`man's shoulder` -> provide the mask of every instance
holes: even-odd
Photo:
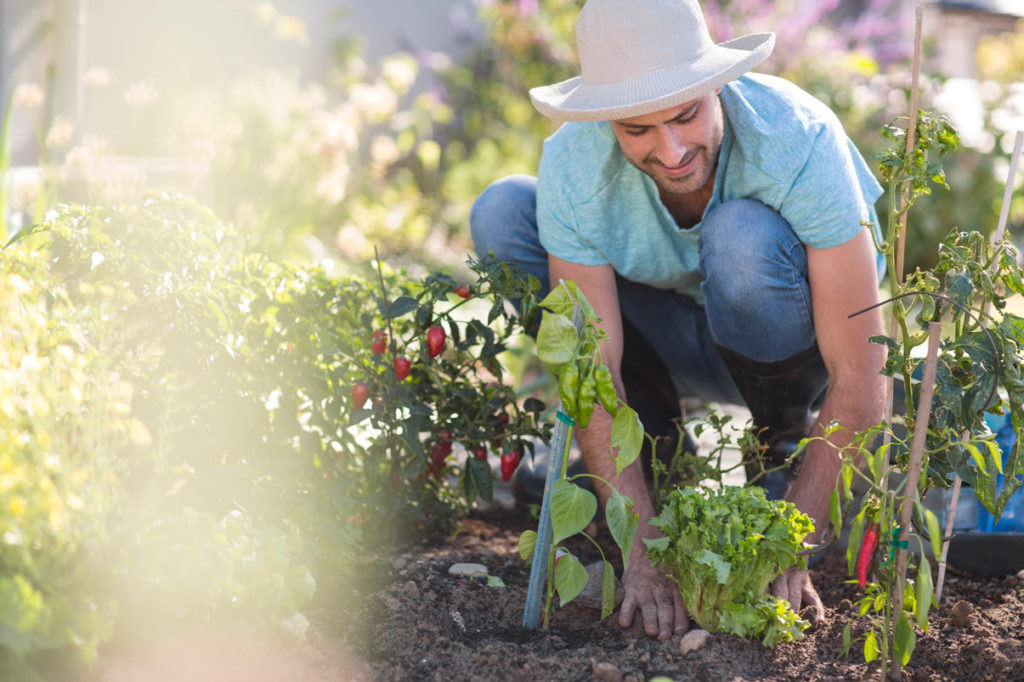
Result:
[[[782,78],[763,74],[748,74],[727,84],[722,88],[721,101],[735,140],[734,153],[738,152],[742,162],[779,181],[789,178],[803,166],[817,139],[823,135],[839,136],[843,134],[841,124],[828,106],[796,85]]]
[[[826,104],[795,84],[783,78],[766,74],[749,73],[723,86],[721,97],[724,109],[734,127],[741,135],[748,130],[759,133],[783,133],[813,136],[819,134],[822,128],[838,129],[840,125],[837,116]]]

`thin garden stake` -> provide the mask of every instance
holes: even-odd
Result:
[[[550,512],[550,494],[555,483],[560,478],[564,451],[568,445],[571,428],[568,424],[559,419],[555,425],[550,452],[548,458],[548,471],[543,495],[537,534],[523,619],[524,628],[534,630],[538,628],[551,541],[553,533]],[[574,302],[572,320],[579,335],[582,331],[584,317],[579,302]],[[563,409],[561,401],[556,408],[560,413]]]
[[[909,118],[906,139],[906,156],[910,159],[915,146],[918,115],[918,101],[923,12],[923,7],[918,6],[915,11],[915,32]],[[933,384],[921,388],[921,403],[928,402],[922,419],[921,404],[916,414],[916,426],[910,456],[910,467],[904,490],[913,493],[916,489],[921,465],[920,461],[924,443],[924,432],[917,448],[918,432],[922,430],[922,422],[926,430],[930,412]],[[897,560],[896,576],[891,597],[893,608],[889,632],[894,634],[897,619],[902,616],[903,591],[906,569],[906,551],[900,550]],[[904,210],[899,218],[895,275],[897,284],[904,281],[904,261],[907,217],[908,211]],[[934,383],[934,365],[937,354],[939,332],[930,326],[929,352],[931,357],[925,368],[925,378],[931,366],[931,378]],[[894,387],[894,378],[890,377],[886,383],[886,397],[884,407],[885,422],[891,422]],[[900,516],[908,516],[907,522],[901,523],[900,540],[906,542],[906,527],[909,522],[909,509],[906,500]],[[896,338],[898,330],[897,317],[894,313],[891,321],[890,338]],[[890,675],[901,668],[893,651]],[[890,430],[886,429],[883,441],[886,446],[891,440]],[[888,485],[887,475],[882,478],[881,484],[883,489]],[[931,350],[934,342],[935,348],[934,355]],[[909,385],[904,390],[912,390]]]
[[[950,539],[953,533],[953,528],[962,484],[962,480],[959,475],[955,475],[954,479],[951,499],[946,512],[946,523],[942,551],[938,567],[935,594],[937,603],[941,603]],[[1014,186],[1017,167],[1020,159],[1022,144],[1024,140],[1024,130],[1016,132],[1014,148],[1011,156],[999,220],[993,238],[993,244],[1004,238]],[[968,441],[969,434],[965,432],[962,436],[963,441]],[[986,303],[985,315],[988,312]],[[993,269],[998,266],[994,262]]]
[[[904,484],[904,493],[900,510],[900,523],[896,559],[896,579],[891,597],[893,605],[893,632],[895,632],[897,619],[903,617],[903,592],[906,578],[908,529],[910,524],[922,466],[923,455],[930,418],[936,372],[938,350],[941,339],[941,322],[932,321],[928,326],[928,349],[922,379],[909,460],[909,468]],[[893,649],[891,674],[899,671],[902,666]]]
[[[916,127],[918,115],[918,100],[923,8],[919,6],[915,12],[915,34],[909,118],[906,139],[906,157],[911,157],[916,140]],[[904,262],[907,210],[899,218],[899,229],[896,239],[897,245],[895,278],[898,285],[904,281]],[[883,417],[883,422],[892,423],[892,404],[894,393],[894,377],[888,377],[885,383],[886,390]],[[898,330],[898,322],[894,314],[890,323],[890,338],[896,338]],[[887,429],[883,436],[883,445],[888,445],[891,441],[891,432]],[[887,486],[887,476],[880,481],[883,489]]]

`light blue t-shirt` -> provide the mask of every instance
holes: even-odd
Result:
[[[806,245],[819,249],[843,244],[862,230],[861,220],[878,223],[874,205],[883,191],[830,108],[788,81],[764,74],[749,74],[724,85],[719,96],[724,110],[724,129],[713,194],[705,211],[734,198],[755,198],[780,213]],[[697,245],[701,223],[681,230],[660,200],[655,181],[624,159],[609,122],[573,122],[564,124],[545,143],[538,174],[537,215],[540,240],[546,251],[564,260],[585,265],[611,264],[622,277],[658,288],[673,289],[702,301]]]

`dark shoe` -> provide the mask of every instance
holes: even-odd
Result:
[[[793,458],[799,442],[808,435],[828,383],[828,373],[817,346],[785,360],[771,363],[758,362],[719,345],[718,350],[732,378],[751,413],[754,425],[764,449],[758,453],[744,453],[747,479],[764,488],[769,499],[783,497],[795,475]]]

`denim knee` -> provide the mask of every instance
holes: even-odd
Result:
[[[498,259],[512,263],[521,270],[538,278],[542,284],[542,291],[546,292],[548,288],[547,254],[539,242],[536,214],[536,178],[528,175],[512,175],[497,180],[484,190],[474,203],[470,213],[470,230],[475,252],[481,256],[491,251]]]
[[[815,342],[807,264],[806,249],[788,223],[780,214],[755,199],[738,199],[722,203],[707,214],[701,226],[700,245],[700,261],[704,279],[702,286],[711,331],[717,343],[757,361],[774,362],[793,356],[811,347]]]

